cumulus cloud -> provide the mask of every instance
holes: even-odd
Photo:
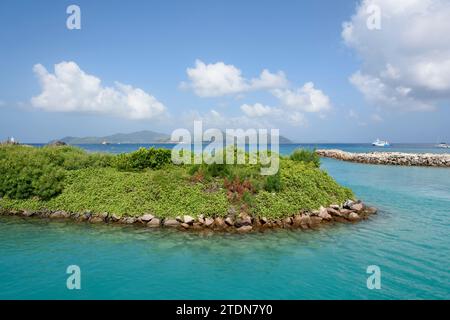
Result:
[[[41,93],[31,99],[32,106],[48,111],[61,112],[76,112],[105,114],[134,119],[152,119],[166,113],[166,107],[153,96],[141,89],[117,82],[114,87],[106,87],[101,84],[101,80],[97,77],[86,73],[74,62],[62,62],[54,65],[54,73],[48,72],[46,68],[40,64],[36,64],[32,69],[38,78],[42,89]]]
[[[320,112],[329,110],[331,107],[331,103],[329,97],[320,90],[315,88],[313,82],[308,82],[301,87],[295,90],[287,89],[276,89],[272,91],[275,97],[276,97],[286,106],[299,111],[308,112]]]
[[[432,110],[439,100],[450,100],[450,42],[446,41],[450,27],[450,2],[445,0],[362,0],[351,19],[343,24],[342,37],[346,45],[356,51],[362,60],[361,70],[356,71],[350,78],[350,82],[366,97],[369,102],[380,107],[388,107],[406,110]],[[379,6],[381,14],[381,30],[371,30],[367,27],[368,9],[374,5]]]
[[[263,105],[260,103],[256,103],[252,105],[246,104],[241,105],[241,109],[247,116],[252,117],[261,117],[271,115],[278,112],[279,110],[275,108],[269,106]]]
[[[190,83],[182,83],[182,87],[188,88],[192,88],[195,93],[201,97],[215,97],[233,94],[238,94],[249,91],[255,90],[279,88],[287,86],[288,82],[284,73],[280,71],[276,74],[264,69],[258,78],[248,79],[242,76],[242,71],[233,65],[227,64],[220,62],[210,64],[206,64],[200,60],[196,60],[194,68],[188,68],[187,73]]]

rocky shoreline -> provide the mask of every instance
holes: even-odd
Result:
[[[340,160],[360,163],[390,165],[413,166],[447,167],[450,167],[450,154],[434,154],[428,153],[418,154],[394,152],[381,152],[359,153],[353,153],[335,149],[321,149],[315,151],[319,156],[337,159]]]
[[[161,219],[151,214],[147,214],[137,217],[126,216],[122,217],[107,213],[93,213],[89,211],[81,213],[74,213],[63,211],[40,210],[36,211],[24,210],[16,210],[0,209],[0,215],[9,216],[31,217],[51,219],[68,219],[79,222],[98,223],[110,223],[132,225],[140,226],[148,228],[173,228],[184,231],[191,230],[204,230],[245,233],[255,231],[260,231],[279,228],[290,229],[314,229],[323,225],[335,222],[340,223],[348,223],[357,222],[377,213],[377,209],[373,207],[369,207],[360,201],[348,200],[340,205],[332,205],[326,208],[322,207],[318,210],[308,211],[302,211],[290,216],[280,219],[271,219],[264,217],[253,217],[245,213],[237,213],[234,209],[230,209],[226,217],[206,217],[201,215],[196,218],[188,215],[181,217]]]

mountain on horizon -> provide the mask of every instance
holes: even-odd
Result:
[[[141,131],[130,133],[119,133],[107,136],[97,137],[93,136],[87,137],[76,137],[68,136],[61,139],[51,141],[51,142],[60,141],[64,142],[70,145],[83,144],[100,144],[104,143],[113,144],[139,144],[162,143],[172,143],[170,135],[147,130],[143,130],[145,131]],[[294,143],[289,139],[280,135],[279,140],[279,144],[289,144]]]

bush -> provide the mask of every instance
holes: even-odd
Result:
[[[134,152],[126,154],[121,154],[115,157],[115,165],[117,169],[124,171],[131,171],[142,170],[147,168],[154,169],[159,169],[166,165],[171,163],[171,150],[159,148],[158,150],[153,147],[148,149],[142,148]]]
[[[302,162],[307,163],[312,163],[315,167],[319,168],[320,166],[320,157],[316,154],[315,150],[311,151],[304,149],[296,149],[290,156],[289,158],[294,161]]]
[[[49,162],[45,155],[41,152],[36,152],[30,148],[27,155],[24,154],[23,150],[10,148],[8,153],[2,153],[0,159],[0,197],[7,197],[13,199],[24,199],[34,197],[38,197],[41,199],[46,200],[57,195],[63,191],[63,182],[65,174],[64,170]]]
[[[280,171],[278,171],[278,173],[274,175],[267,176],[266,181],[264,187],[265,190],[269,192],[279,192],[281,189],[281,182]]]

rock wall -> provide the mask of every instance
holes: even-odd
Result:
[[[450,167],[450,154],[434,154],[428,153],[418,154],[394,152],[382,152],[360,153],[353,153],[335,149],[322,149],[315,152],[320,156],[332,158],[340,160],[362,163],[373,164],[393,165],[414,166],[448,167]]]

